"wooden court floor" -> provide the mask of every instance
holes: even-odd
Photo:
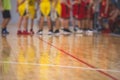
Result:
[[[64,36],[66,35],[54,36],[46,35],[40,36],[36,35],[30,36],[17,36],[15,32],[16,29],[14,29],[10,28],[11,34],[5,37],[0,36],[0,80],[120,80],[120,37],[117,37],[109,35],[96,34],[93,36],[82,36],[79,34],[75,34]]]

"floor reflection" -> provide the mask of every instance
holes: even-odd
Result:
[[[11,46],[10,46],[6,36],[2,36],[2,42],[1,40],[2,46],[1,44],[2,48],[0,54],[0,61],[5,63],[1,64],[0,65],[0,73],[2,76],[1,75],[2,79],[5,79],[6,75],[9,74],[10,68],[10,64],[6,63],[10,61],[11,50]]]

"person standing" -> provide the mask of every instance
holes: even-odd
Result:
[[[108,21],[109,13],[109,0],[101,0],[100,3],[100,11],[99,20],[100,24],[103,28],[102,34],[103,33],[110,33],[110,30],[108,22],[110,21]]]
[[[27,5],[28,3],[28,18],[29,18],[31,22],[30,23],[30,33],[31,35],[34,34],[34,29],[33,31],[34,24],[34,20],[37,16],[37,12],[36,3],[40,1],[37,0],[28,0]]]
[[[54,12],[50,14],[53,15],[52,17],[56,18],[54,19],[55,23],[55,29],[54,33],[57,35],[61,34],[60,33],[59,28],[60,30],[60,24],[61,10],[61,5],[60,0],[53,0],[52,3],[52,12]]]
[[[86,11],[86,18],[85,23],[86,23],[85,27],[86,29],[85,33],[88,35],[93,35],[93,0],[87,0]]]
[[[33,35],[34,33],[33,28],[34,24],[34,20],[36,17],[36,11],[37,11],[35,6],[38,0],[18,0],[17,3],[17,13],[18,11],[20,18],[19,16],[18,29],[17,34],[19,35],[23,34],[24,35],[30,35],[28,34]],[[29,18],[31,22],[30,23],[30,33],[28,30],[28,24]],[[22,32],[21,27],[21,26],[24,21],[24,29]]]
[[[94,16],[93,23],[93,27],[95,31],[99,31],[99,20],[98,20],[100,9],[100,0],[93,0],[93,12]]]
[[[71,5],[70,0],[61,0],[61,18],[63,19],[62,23],[64,30],[63,28],[63,33],[66,34],[71,34],[71,31],[69,29],[69,25],[70,13]]]
[[[11,17],[10,9],[11,11],[11,0],[0,0],[0,10],[2,13],[3,18],[2,25],[2,29],[1,34],[4,35],[5,34],[6,35],[10,33],[7,31],[8,22],[9,24]]]
[[[50,16],[51,10],[51,1],[49,0],[39,0],[39,7],[41,14],[39,26],[39,29],[37,33],[38,35],[42,35],[43,34],[43,30],[44,18],[48,19],[47,20],[48,27],[49,31],[48,30],[48,35],[52,35],[53,33],[53,29],[52,29]]]
[[[27,0],[17,0],[17,11],[19,15],[18,25],[18,29],[17,34],[19,35],[23,34],[24,35],[28,35],[29,34],[28,29],[28,15],[27,17],[28,13],[28,11],[27,7],[28,9]],[[24,30],[22,32],[21,28],[23,22],[23,24]]]
[[[75,34],[79,29],[78,27],[79,25],[78,15],[80,11],[79,11],[81,0],[73,0],[72,5],[72,11],[73,19],[73,23]]]

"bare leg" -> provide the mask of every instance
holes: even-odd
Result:
[[[34,19],[31,19],[30,31],[30,34],[34,34],[33,25],[34,27]]]
[[[24,31],[27,31],[28,27],[28,17],[26,16],[24,16]]]
[[[6,18],[8,19],[4,19],[2,23],[2,34],[9,34],[9,33],[6,28],[7,28],[7,26],[10,20],[10,18]]]
[[[89,29],[89,28],[91,24],[90,23],[90,19],[88,17],[85,21],[85,29]]]
[[[2,23],[2,28],[6,28],[10,20],[10,18],[6,19],[4,19]]]
[[[83,30],[85,27],[85,20],[82,20],[81,27]]]
[[[76,23],[78,23],[78,27],[80,30],[81,26],[81,20],[80,20]]]
[[[43,30],[43,29],[44,17],[42,15],[40,21],[39,26],[39,30]]]
[[[67,29],[69,28],[68,25],[69,27],[68,23],[69,25],[69,20],[67,19],[65,20],[64,21],[64,26],[65,24],[64,28]]]
[[[62,22],[62,26],[64,29],[65,24],[65,20],[63,18]]]
[[[49,30],[52,30],[51,24],[51,20],[50,17],[47,17],[47,22]]]
[[[31,28],[29,28],[33,30],[34,23],[34,19],[31,19],[31,26],[30,24]]]
[[[18,24],[18,31],[22,30],[21,29],[22,22],[23,18],[23,16],[20,16]]]
[[[90,22],[90,28],[92,31],[93,27],[93,20],[91,18],[89,22]]]
[[[65,24],[64,29],[64,34],[70,34],[71,32],[69,29],[69,20],[67,19],[64,20],[64,26]]]
[[[60,22],[58,17],[56,20],[56,26],[55,24],[56,30],[59,30],[60,26]]]

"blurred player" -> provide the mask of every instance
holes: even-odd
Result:
[[[93,33],[93,15],[94,17],[93,12],[93,0],[87,0],[87,5],[86,6],[87,10],[86,17],[86,23],[85,21],[86,25],[85,24],[86,31],[87,36],[88,35],[92,35]]]
[[[53,32],[57,35],[61,34],[60,33],[59,28],[60,30],[60,23],[61,11],[61,7],[60,0],[52,0],[52,9],[53,15],[52,13],[50,14],[54,16],[51,17],[54,17],[55,25],[55,32]]]
[[[2,13],[3,18],[2,25],[2,29],[1,33],[2,35],[6,34],[5,35],[10,33],[7,31],[8,22],[9,24],[11,17],[10,9],[11,11],[11,0],[0,0],[0,10]]]
[[[18,28],[17,34],[19,35],[23,34],[24,35],[28,35],[29,34],[28,29],[28,18],[27,14],[28,10],[27,11],[28,5],[27,4],[27,0],[17,0],[17,11],[19,14]],[[21,25],[22,27],[22,22],[24,27],[23,32],[21,27]],[[23,22],[24,22],[24,23],[23,24]]]
[[[39,8],[40,6],[41,17],[40,18],[39,29],[37,33],[39,35],[43,34],[43,28],[44,18],[46,17],[47,18],[47,22],[49,30],[48,35],[49,35],[53,34],[53,30],[51,24],[50,14],[51,10],[51,4],[50,0],[40,0],[39,3],[40,1]]]
[[[100,14],[99,18],[100,22],[100,25],[103,26],[104,30],[103,29],[103,33],[109,33],[110,31],[108,23],[108,19],[109,5],[109,0],[101,0],[100,7]]]
[[[69,23],[70,15],[70,11],[71,7],[70,0],[62,0],[61,3],[62,10],[61,13],[61,18],[63,19],[62,24],[62,25],[64,29],[63,30],[64,34],[70,34],[71,32],[69,29]]]
[[[34,20],[36,16],[36,12],[35,3],[37,0],[18,0],[17,5],[18,9],[17,7],[18,10],[17,10],[20,16],[19,22],[18,25],[18,30],[17,34],[19,35],[20,34],[26,35],[31,34],[34,34],[33,28],[34,24]],[[30,27],[31,25],[30,29],[30,33],[28,31],[28,18],[30,18],[31,22],[31,24]],[[24,22],[24,29],[22,33],[21,28],[21,27],[23,20]]]

